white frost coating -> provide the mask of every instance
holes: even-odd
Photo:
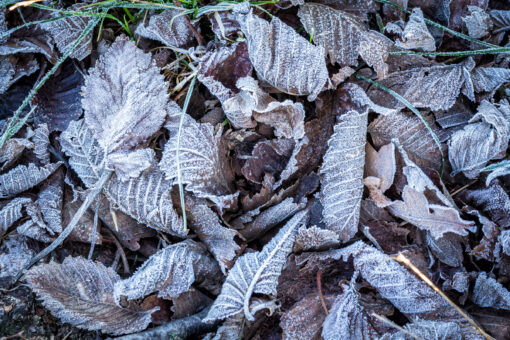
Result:
[[[50,176],[63,162],[58,162],[39,167],[38,167],[33,163],[29,163],[28,167],[24,165],[19,165],[5,174],[0,175],[0,198],[12,197],[37,185]]]
[[[160,128],[167,114],[166,110],[168,98],[167,89],[168,84],[164,81],[164,77],[149,54],[145,53],[125,36],[119,36],[105,54],[100,57],[94,68],[89,70],[89,75],[85,77],[82,104],[85,114],[85,121],[102,147],[108,152],[127,150],[144,142]]]
[[[328,73],[326,65],[324,48],[313,45],[275,16],[270,23],[254,15],[251,9],[246,15],[246,6],[243,2],[235,10],[243,32],[246,37],[250,59],[260,79],[264,80],[276,88],[287,93],[295,95],[308,95],[308,100],[313,101],[324,88],[328,80]]]
[[[465,24],[468,31],[469,36],[476,39],[481,39],[489,34],[493,27],[493,23],[488,13],[487,13],[481,8],[477,6],[468,6],[469,14],[462,18],[462,19]]]
[[[423,339],[432,340],[463,340],[463,334],[458,324],[454,322],[432,321],[419,319],[414,322],[406,324],[404,327],[407,331]],[[406,340],[410,338],[408,334],[400,331],[392,334],[387,333],[378,340]]]
[[[298,229],[298,233],[296,239],[293,250],[294,252],[298,252],[312,250],[322,250],[341,244],[338,238],[338,234],[333,231],[325,229],[318,228],[317,226],[312,226],[308,228],[303,226]]]
[[[478,275],[473,292],[472,301],[478,305],[482,307],[489,307],[497,309],[501,309],[510,310],[510,291],[504,287],[501,283],[497,282],[494,278],[488,277],[485,272],[482,272]]]
[[[108,155],[108,167],[114,170],[118,178],[122,181],[126,181],[132,178],[137,178],[145,170],[151,167],[155,161],[155,153],[153,149],[147,148],[142,149],[138,149],[128,152],[117,152]]]
[[[397,47],[410,50],[415,49],[425,51],[435,51],[436,47],[434,38],[429,31],[425,22],[424,19],[422,10],[418,7],[413,9],[412,13],[401,35],[402,40],[397,40],[396,45]]]
[[[215,133],[212,125],[208,123],[199,123],[189,115],[185,114],[179,142],[179,131],[181,112],[174,111],[170,115],[170,119],[165,126],[170,132],[170,138],[165,146],[160,164],[161,168],[165,173],[167,180],[174,180],[178,179],[177,154],[179,149],[179,158],[181,179],[187,190],[191,191],[199,197],[210,199],[221,210],[226,207],[237,198],[237,194],[232,194],[232,173],[227,159],[225,146],[221,139],[221,129]]]
[[[255,293],[276,296],[277,290],[278,278],[285,263],[288,255],[291,251],[294,242],[298,227],[305,222],[308,215],[308,211],[303,211],[296,214],[260,252],[256,252],[248,253],[240,257],[230,271],[219,295],[213,304],[204,322],[212,322],[223,319],[243,312],[247,320],[253,321],[254,317],[252,313],[249,309],[251,296]]]
[[[48,148],[49,143],[50,145],[49,137],[49,133],[48,127],[46,123],[37,126],[34,133],[32,140],[34,144],[34,153],[41,163],[45,165],[50,163],[50,154]]]
[[[342,242],[346,242],[352,238],[358,229],[360,206],[363,190],[363,171],[365,159],[365,147],[368,110],[362,112],[350,111],[340,117],[338,122],[334,127],[334,132],[328,143],[328,148],[320,172],[322,177],[320,198],[323,206],[323,218],[327,228],[338,233]]]
[[[336,61],[339,65],[358,66],[358,49],[363,32],[366,31],[366,27],[350,14],[321,4],[311,3],[300,5],[298,15],[306,30],[310,35],[313,29],[313,34],[312,38],[314,42],[326,50],[333,65]]]
[[[477,114],[470,119],[469,124],[462,129],[454,133],[448,143],[449,151],[449,159],[453,169],[452,176],[462,171],[465,176],[471,179],[475,178],[490,160],[503,158],[509,142],[510,136],[510,107],[506,101],[502,101],[499,106],[494,105],[484,99],[478,108]]]
[[[359,53],[363,60],[370,66],[374,68],[378,75],[378,79],[382,79],[388,76],[389,66],[385,63],[389,56],[389,52],[393,47],[394,43],[388,38],[382,34],[376,31],[370,30],[362,35],[358,50]]]
[[[25,237],[21,235],[9,235],[4,239],[0,248],[0,280],[3,284],[5,279],[8,283],[21,271],[34,255],[34,252],[27,246]]]
[[[191,240],[187,240],[179,243],[174,244],[162,249],[153,255],[139,267],[135,273],[130,278],[116,282],[114,288],[114,300],[118,304],[121,296],[125,296],[130,300],[146,296],[154,292],[158,292],[158,297],[167,298],[174,298],[189,290],[192,284],[197,281],[200,282],[208,278],[215,280],[221,276],[218,265],[208,254],[205,247]]]
[[[170,47],[184,47],[190,43],[193,38],[193,34],[190,28],[187,24],[186,19],[180,10],[174,9],[169,10],[164,10],[161,14],[151,15],[148,23],[141,22],[137,27],[135,33],[136,34],[149,39],[156,40]]]
[[[117,306],[113,299],[114,284],[121,279],[114,270],[105,266],[101,263],[78,257],[67,257],[61,265],[54,262],[39,265],[29,270],[25,276],[30,287],[42,301],[42,304],[64,323],[69,323],[81,329],[94,330],[100,330],[109,334],[116,335],[137,332],[145,329],[151,321],[151,313],[157,311],[159,307],[146,311],[142,311],[133,307],[125,308]]]
[[[491,67],[478,67],[473,70],[471,76],[475,92],[487,92],[492,93],[505,83],[510,81],[510,69],[505,68]]]
[[[373,322],[359,301],[359,294],[355,288],[355,278],[353,278],[350,285],[342,285],[343,293],[337,296],[335,301],[329,312],[323,324],[322,334],[323,340],[350,339],[375,339],[379,333],[374,329]]]
[[[27,204],[31,203],[33,201],[29,198],[19,197],[13,199],[5,206],[0,211],[0,236],[4,235],[4,234],[11,225],[22,217],[21,209]]]
[[[498,238],[499,243],[501,244],[502,250],[505,254],[510,256],[510,230],[505,230],[503,231],[502,231]]]

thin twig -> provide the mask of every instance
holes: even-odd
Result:
[[[19,7],[27,7],[37,2],[40,2],[44,0],[28,0],[26,1],[22,1],[15,4],[10,7],[9,6],[9,11],[13,11],[15,9]]]
[[[318,292],[321,303],[326,315],[330,315],[329,314],[324,298],[322,291],[322,285],[321,280],[322,272],[320,269],[317,273],[317,282]]]
[[[443,292],[423,273],[406,257],[400,252],[395,259],[397,261],[404,264],[409,268],[421,279],[428,285],[437,293],[449,304],[464,318],[486,339],[495,340],[491,336],[486,333],[481,327],[477,325],[475,321],[466,313],[459,307]]]
[[[110,234],[114,242],[121,257],[123,263],[124,271],[125,275],[130,273],[130,269],[126,254],[125,253],[123,249],[122,245],[113,232],[107,224],[105,224],[107,228],[106,229]]]

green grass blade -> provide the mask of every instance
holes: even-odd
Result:
[[[414,55],[437,56],[460,57],[467,57],[473,55],[498,54],[510,54],[510,47],[500,47],[496,48],[492,48],[476,50],[465,51],[447,52],[430,52],[408,51],[403,50],[401,51],[390,51],[389,54],[396,55]]]

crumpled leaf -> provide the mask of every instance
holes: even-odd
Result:
[[[302,211],[294,216],[273,238],[260,252],[246,253],[238,259],[230,271],[219,295],[216,299],[208,313],[207,317],[202,321],[211,323],[217,320],[226,318],[243,312],[247,320],[254,321],[253,312],[249,310],[250,300],[253,294],[260,294],[276,296],[276,290],[278,283],[278,278],[285,263],[287,256],[291,251],[294,242],[298,227],[304,222],[308,215],[307,211]]]
[[[84,16],[74,15],[68,17],[43,24],[42,27],[53,40],[61,53],[64,54],[72,46],[75,41],[82,33],[85,28],[93,18]],[[91,53],[92,49],[92,43],[93,31],[91,30],[69,55],[70,58],[75,58],[81,61]],[[79,11],[83,4],[73,4],[65,10],[72,11]],[[53,18],[61,16],[62,15],[55,11],[50,13]]]
[[[461,245],[462,237],[456,234],[450,233],[445,233],[442,238],[436,239],[429,234],[431,233],[427,233],[426,237],[426,241],[429,248],[432,253],[442,262],[452,267],[457,267],[461,266],[464,258],[464,253]]]
[[[504,29],[510,25],[510,11],[506,10],[490,10],[489,14],[491,18],[495,29],[494,34],[506,30]]]
[[[510,256],[510,230],[505,230],[503,231],[502,231],[498,238],[499,243],[501,244],[502,250],[505,254]]]
[[[137,178],[131,178],[127,181],[121,181],[114,173],[105,185],[103,190],[110,202],[118,206],[120,210],[138,221],[152,228],[180,236],[186,235],[182,219],[174,210],[171,197],[172,183],[165,180],[163,172],[157,167],[148,172],[143,173]],[[62,133],[60,137],[62,149],[70,158],[68,162],[88,188],[93,187],[100,177],[103,170],[105,154],[98,142],[94,138],[92,132],[83,119],[71,122],[67,130]]]
[[[489,187],[475,190],[466,190],[460,193],[460,198],[472,206],[478,207],[493,221],[503,228],[510,228],[510,197],[497,181],[493,181]]]
[[[116,151],[124,151],[141,143],[158,131],[166,116],[166,110],[168,98],[167,89],[167,83],[152,59],[150,54],[146,54],[125,36],[120,36],[111,46],[107,53],[102,55],[86,77],[83,92],[82,106],[85,112],[85,121],[93,132],[100,145],[110,153]]]
[[[325,229],[322,229],[316,226],[312,226],[308,228],[303,226],[298,229],[298,231],[293,249],[294,252],[297,252],[313,250],[321,250],[336,246],[340,244],[338,234],[333,231]]]
[[[377,339],[378,333],[374,326],[376,319],[369,314],[359,302],[359,294],[355,287],[355,279],[352,279],[350,285],[342,284],[343,293],[337,296],[332,307],[329,311],[329,314],[324,321],[321,335],[324,340],[345,339]]]
[[[4,235],[4,234],[11,225],[18,220],[23,216],[21,211],[24,206],[32,202],[33,201],[29,198],[22,197],[18,197],[13,199],[6,205],[0,210],[0,237]]]
[[[364,110],[364,112],[350,111],[340,117],[338,122],[334,127],[334,132],[328,143],[328,148],[320,172],[322,177],[321,186],[321,202],[324,208],[323,213],[324,222],[327,229],[332,230],[338,233],[342,242],[346,242],[352,238],[358,229],[360,205],[363,191],[363,168],[365,160],[365,147],[368,110]]]
[[[116,305],[113,296],[114,284],[121,279],[116,272],[100,263],[78,257],[67,257],[61,265],[54,262],[39,265],[26,272],[25,277],[30,287],[42,300],[42,304],[63,322],[71,324],[79,328],[90,330],[100,330],[108,334],[117,335],[141,331],[145,329],[151,321],[151,313],[158,309],[143,311],[133,307],[124,308]]]
[[[180,110],[173,110],[169,121],[165,126],[170,132],[170,138],[165,147],[161,161],[160,166],[166,175],[166,179],[170,181],[178,180],[180,170],[180,181],[186,185],[186,189],[192,192],[198,197],[207,198],[214,202],[220,210],[230,205],[237,198],[237,194],[232,194],[232,182],[233,176],[226,158],[226,146],[221,140],[221,128],[215,134],[213,126],[208,123],[199,123],[187,114],[184,114],[182,128],[180,130],[180,121],[182,113]]]
[[[404,329],[408,332],[423,339],[432,340],[463,340],[461,329],[457,323],[453,322],[448,322],[428,320],[423,320],[417,319],[416,321],[404,325]],[[402,331],[391,334],[386,334],[378,340],[407,340],[413,339],[409,334]]]
[[[305,114],[303,105],[300,103],[295,103],[288,99],[281,102],[277,101],[268,94],[261,90],[256,80],[250,77],[245,77],[237,80],[236,86],[240,89],[239,93],[223,102],[223,107],[227,116],[235,126],[242,127],[254,127],[253,123],[250,118],[253,117],[256,121],[267,124],[275,128],[275,135],[278,137],[301,139],[304,135],[304,118]]]
[[[46,123],[42,124],[39,124],[35,130],[32,139],[34,146],[34,153],[39,160],[40,160],[43,165],[50,164],[50,154],[48,148],[50,143],[49,138],[49,132],[48,127]]]
[[[390,73],[385,79],[381,80],[381,84],[391,89],[409,101],[415,108],[429,108],[433,111],[442,110],[446,110],[453,106],[462,89],[467,79],[470,84],[469,73],[474,67],[476,63],[470,58],[462,63],[450,65],[435,65],[427,67],[412,68],[407,70]],[[387,92],[373,85],[368,91],[368,95],[375,104],[392,109],[403,109],[404,105]],[[463,91],[470,99],[474,101],[474,94],[468,89]]]
[[[469,36],[476,39],[480,39],[488,35],[492,29],[493,23],[489,15],[481,8],[477,6],[468,6],[469,14],[462,18],[462,19],[465,24],[468,31]]]
[[[39,65],[34,57],[29,55],[8,55],[6,56],[0,56],[0,94],[2,94],[8,90],[10,86],[23,77],[29,75],[33,73],[39,69]]]
[[[358,50],[359,54],[366,63],[373,68],[377,73],[379,80],[388,76],[389,71],[389,67],[386,62],[389,56],[389,52],[393,47],[393,42],[388,38],[382,34],[373,30],[369,30],[362,35]]]
[[[475,116],[471,118],[468,125],[453,134],[448,144],[449,148],[449,159],[452,166],[452,176],[462,171],[465,176],[471,179],[475,178],[490,160],[495,159],[499,159],[503,157],[507,148],[510,137],[510,107],[507,102],[503,101],[498,107],[487,101],[482,101]]]
[[[28,167],[24,165],[19,165],[8,172],[0,176],[0,197],[2,198],[14,196],[39,184],[53,173],[63,162],[58,162],[39,167],[37,167],[34,163],[30,163]]]
[[[473,302],[482,307],[489,307],[497,309],[501,309],[510,310],[510,291],[492,277],[488,277],[485,272],[480,272],[478,276],[473,290],[473,294],[472,298]]]
[[[146,22],[141,22],[137,27],[135,33],[136,34],[149,39],[156,40],[167,46],[174,47],[186,47],[193,41],[193,34],[180,10],[174,9],[165,10],[160,14],[151,15],[148,23]]]
[[[153,149],[147,148],[142,149],[138,149],[128,152],[118,152],[108,155],[108,166],[115,170],[117,177],[122,181],[126,181],[130,179],[139,177],[141,173],[151,167],[155,161],[155,153]]]
[[[71,121],[79,118],[82,113],[81,90],[84,82],[84,78],[81,72],[80,73],[72,62],[69,61],[64,63],[58,74],[52,76],[37,92],[32,99],[31,104],[31,108],[37,106],[34,112],[34,121],[38,124],[46,123],[50,132],[55,131],[61,131],[65,130]],[[112,105],[109,101],[107,105]],[[104,96],[104,92],[100,93]]]
[[[281,316],[280,326],[283,330],[282,339],[286,340],[295,339],[315,339],[319,337],[322,328],[322,324],[326,316],[324,309],[321,304],[319,294],[313,293],[304,297]],[[330,307],[334,301],[334,295],[327,295],[323,297],[327,306]]]
[[[324,5],[316,3],[307,3],[300,6],[298,15],[305,29],[310,35],[313,29],[312,40],[318,45],[324,47],[328,54],[332,65],[336,62],[341,65],[358,66],[358,49],[363,33],[366,29],[365,25],[357,20],[358,19],[346,12],[334,9]]]
[[[242,248],[235,242],[234,238],[241,235],[236,230],[227,228],[222,225],[217,215],[207,206],[203,200],[198,200],[186,199],[186,208],[189,210],[188,215],[190,219],[191,229],[195,231],[199,238],[207,247],[217,261],[224,275],[233,264],[235,258]]]
[[[352,255],[354,259],[354,268],[360,271],[362,277],[373,287],[378,290],[382,297],[388,300],[405,315],[411,318],[420,318],[428,320],[436,320],[453,321],[461,318],[457,311],[452,307],[438,294],[424,282],[396,261],[373,247],[366,244],[361,240],[347,247],[336,251],[336,258],[343,257],[345,261]]]
[[[245,3],[237,6],[237,18],[246,37],[250,59],[260,79],[265,81],[281,91],[294,95],[307,95],[309,101],[313,101],[323,89],[328,80],[328,72],[326,66],[324,49],[313,45],[275,16],[270,23],[254,15],[251,9],[248,13]]]
[[[18,273],[30,260],[33,257],[34,253],[27,245],[25,236],[21,235],[10,235],[3,240],[0,249],[0,287],[7,290],[12,283],[13,283],[14,279]]]
[[[240,33],[240,27],[239,23],[235,19],[234,14],[229,11],[216,11],[208,14],[208,18],[211,25],[211,28],[217,38],[225,40],[230,39],[235,40],[235,36]]]
[[[510,70],[506,68],[494,67],[477,67],[472,71],[471,77],[473,84],[474,90],[478,93],[483,92],[487,92],[492,94],[501,86],[505,83],[510,81]]]
[[[413,49],[425,51],[435,51],[436,47],[434,38],[429,31],[425,23],[422,10],[418,7],[413,9],[408,21],[401,35],[402,40],[397,40],[396,45],[398,47],[404,49],[412,50]]]
[[[158,297],[169,298],[173,298],[178,296],[182,293],[188,291],[193,283],[200,284],[214,293],[216,289],[215,279],[222,276],[217,263],[208,254],[206,250],[202,245],[191,240],[187,240],[166,247],[160,250],[143,263],[132,276],[124,280],[120,280],[115,283],[113,293],[115,302],[118,304],[121,296],[126,296],[128,300],[132,300],[149,295],[154,292],[158,292]]]
[[[0,149],[0,163],[1,165],[0,170],[4,170],[14,164],[19,158],[22,154],[25,149],[34,149],[34,144],[25,138],[9,138]]]

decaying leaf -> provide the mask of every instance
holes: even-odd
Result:
[[[368,142],[366,145],[366,151],[365,172],[367,176],[371,176],[379,178],[381,180],[380,191],[383,193],[390,188],[393,183],[396,170],[395,145],[392,143],[382,146],[377,152]]]
[[[332,230],[338,233],[342,242],[346,242],[352,238],[358,229],[359,214],[363,188],[363,169],[365,158],[365,147],[368,110],[364,110],[364,112],[350,111],[340,117],[338,122],[334,127],[334,132],[328,143],[328,150],[325,155],[323,164],[320,171],[322,176],[321,195],[321,202],[324,208],[323,215],[327,229]]]
[[[168,98],[167,87],[164,77],[156,66],[150,55],[145,53],[125,36],[120,36],[111,46],[107,53],[103,55],[89,72],[85,79],[82,103],[85,113],[85,121],[102,147],[109,153],[121,150],[126,150],[143,142],[157,131],[161,126],[165,118]]]
[[[174,244],[162,249],[148,259],[130,278],[116,282],[114,288],[114,299],[118,303],[121,296],[125,296],[130,300],[146,296],[154,292],[158,292],[158,297],[171,298],[176,297],[189,290],[192,284],[201,284],[215,293],[217,287],[214,283],[217,277],[221,277],[221,273],[217,264],[208,254],[205,247],[191,240],[187,240],[182,242]]]
[[[30,260],[34,254],[34,253],[27,245],[25,236],[21,235],[10,235],[3,240],[0,249],[0,288],[7,289],[13,282],[13,280],[18,273]]]
[[[48,35],[52,37],[60,52],[63,54],[68,51],[76,40],[82,33],[85,28],[93,18],[92,17],[73,15],[60,20],[55,20],[47,23],[42,26]],[[76,47],[72,51],[69,57],[78,59],[80,61],[87,57],[91,52],[92,48],[92,43],[93,31],[90,31]],[[79,11],[81,4],[74,4],[67,8],[68,11]],[[62,15],[57,12],[51,12],[53,19]]]
[[[304,222],[308,215],[307,211],[302,211],[294,216],[273,238],[260,252],[255,252],[247,253],[239,258],[230,271],[219,295],[213,304],[204,322],[213,322],[219,319],[223,319],[243,312],[247,320],[254,321],[253,311],[250,311],[250,300],[253,294],[260,294],[276,296],[276,290],[278,283],[278,278],[285,263],[287,256],[291,251],[294,242],[298,227]]]
[[[298,15],[306,30],[309,34],[313,34],[312,38],[315,43],[325,48],[330,58],[330,62],[334,64],[336,62],[341,65],[358,66],[358,49],[362,35],[366,28],[364,24],[359,22],[355,17],[348,13],[317,3],[307,3],[300,6]]]
[[[473,292],[472,298],[473,302],[482,307],[489,307],[493,308],[500,309],[510,310],[510,291],[504,287],[501,283],[497,282],[494,278],[490,277],[489,278],[485,272],[480,272],[477,278]]]
[[[29,189],[39,184],[53,173],[62,163],[60,162],[46,165],[42,167],[37,167],[34,163],[30,163],[28,167],[24,165],[19,165],[5,174],[0,175],[0,197],[4,198],[7,197],[11,197]]]
[[[465,176],[471,179],[475,178],[490,160],[495,159],[499,159],[503,157],[507,148],[510,137],[510,107],[507,102],[503,102],[496,106],[487,101],[483,101],[480,105],[477,114],[469,120],[470,124],[453,134],[448,144],[449,148],[449,159],[453,170],[452,174],[463,172]]]
[[[21,78],[29,75],[33,73],[39,69],[39,65],[36,60],[31,56],[27,54],[18,56],[14,55],[0,56],[0,94],[2,94],[8,90],[13,84]]]
[[[378,333],[374,326],[376,319],[369,314],[359,302],[359,294],[355,287],[355,279],[352,279],[350,285],[342,284],[343,293],[337,296],[323,324],[322,334],[323,340],[346,339],[377,339]]]
[[[330,230],[318,228],[317,226],[312,226],[308,228],[302,226],[298,230],[295,243],[293,249],[294,252],[308,251],[313,250],[321,250],[329,248],[335,246],[339,245],[340,241],[336,232]]]
[[[436,47],[434,38],[429,31],[425,23],[422,10],[418,7],[414,8],[404,29],[401,35],[402,40],[398,40],[396,43],[397,47],[405,49],[415,49],[425,51],[435,51]]]
[[[144,311],[132,307],[124,308],[116,305],[113,296],[114,284],[121,279],[113,269],[105,267],[103,264],[79,257],[67,257],[61,265],[54,262],[39,265],[29,270],[25,275],[29,285],[42,301],[43,305],[64,322],[72,324],[79,328],[91,330],[100,330],[108,334],[117,335],[140,331],[146,328],[151,321],[151,313],[156,310]]]
[[[468,31],[469,36],[476,39],[480,39],[488,35],[492,29],[493,23],[488,13],[481,8],[477,6],[467,6],[470,14],[462,18],[465,24]]]
[[[407,340],[412,338],[409,333],[415,336],[418,336],[423,339],[432,340],[463,340],[461,329],[457,323],[453,322],[447,322],[427,320],[421,320],[419,319],[411,323],[404,325],[404,328],[408,333],[401,331],[391,334],[386,334],[378,340]]]
[[[362,35],[358,50],[359,54],[365,62],[377,72],[378,79],[382,79],[388,76],[389,71],[389,67],[386,63],[389,56],[389,52],[393,47],[393,42],[389,38],[378,32],[371,30],[366,32]]]
[[[34,149],[34,144],[25,138],[11,138],[4,143],[4,144],[0,149],[0,163],[1,165],[0,170],[4,170],[14,164],[22,154],[25,149]]]
[[[35,129],[33,138],[32,138],[34,145],[34,153],[39,160],[40,160],[43,165],[50,164],[50,156],[48,148],[50,142],[49,139],[49,132],[48,127],[46,123],[42,124],[38,124],[40,125]]]
[[[166,179],[172,181],[179,180],[186,185],[186,189],[192,192],[199,197],[208,198],[217,205],[220,210],[232,204],[237,199],[237,194],[232,194],[232,173],[226,158],[226,149],[221,140],[221,129],[215,133],[213,126],[208,123],[199,123],[189,115],[185,114],[181,117],[182,113],[180,110],[173,110],[169,121],[165,126],[170,132],[170,139],[165,146],[160,165],[166,175]],[[180,124],[181,118],[184,120],[181,129]]]
[[[427,67],[412,68],[408,70],[393,72],[380,82],[381,84],[389,88],[405,98],[416,108],[429,108],[434,111],[441,110],[446,110],[453,106],[462,89],[467,77],[468,83],[471,83],[469,76],[469,72],[474,68],[475,64],[472,59],[468,59],[462,63],[450,65],[435,65]],[[403,109],[404,105],[387,92],[377,87],[372,86],[368,93],[371,100],[376,104],[385,107],[395,109]],[[463,91],[470,99],[474,100],[474,94],[468,89]]]
[[[147,148],[143,148],[128,152],[117,152],[109,155],[107,167],[114,169],[117,176],[121,181],[126,181],[130,179],[139,177],[142,172],[150,168],[155,162],[155,153],[153,149]]]
[[[326,66],[324,49],[313,45],[275,16],[270,23],[254,14],[251,10],[247,12],[245,4],[239,4],[237,16],[242,30],[246,37],[250,58],[259,78],[266,81],[273,86],[284,92],[295,95],[308,95],[308,100],[312,102],[323,89],[328,80],[328,72]]]
[[[148,22],[141,22],[137,27],[135,33],[136,34],[149,39],[156,40],[167,46],[174,47],[185,47],[190,44],[193,39],[193,35],[191,30],[186,21],[182,12],[176,9],[171,9],[169,10],[165,10],[160,14],[151,15]]]
[[[510,227],[510,197],[500,184],[496,181],[493,181],[489,187],[475,190],[467,190],[461,193],[461,198],[471,205],[477,207],[485,213],[493,221],[503,228],[507,228]]]
[[[19,197],[13,199],[6,205],[0,210],[0,236],[3,236],[4,234],[11,225],[22,217],[22,208],[27,204],[31,203],[33,201],[29,198]]]
[[[498,238],[498,240],[502,248],[502,250],[505,254],[510,256],[510,230],[505,230],[503,231],[502,231]]]
[[[496,67],[476,67],[471,75],[474,90],[478,93],[488,93],[492,96],[496,90],[504,84],[510,81],[510,69],[506,68]]]
[[[181,217],[174,211],[171,197],[172,183],[165,180],[163,172],[156,167],[149,172],[144,172],[137,178],[131,178],[127,181],[121,181],[114,173],[105,185],[104,192],[112,203],[118,206],[120,210],[142,223],[152,228],[180,236],[184,236],[186,231]],[[94,138],[91,130],[83,120],[71,122],[67,130],[61,134],[61,143],[63,151],[70,157],[69,164],[88,188],[93,187],[103,173],[105,157],[104,151]]]
[[[442,262],[452,267],[458,267],[462,265],[463,259],[463,250],[461,244],[462,238],[458,234],[448,233],[444,234],[442,238],[436,239],[429,234],[431,233],[427,233],[426,237],[426,241],[429,248],[434,255]]]

